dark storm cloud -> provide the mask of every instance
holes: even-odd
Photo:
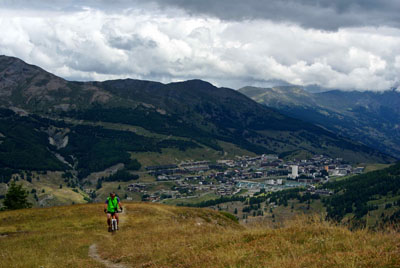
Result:
[[[295,0],[279,1],[234,0],[200,1],[156,0],[127,0],[107,1],[97,0],[73,1],[49,0],[21,1],[0,0],[0,54],[18,57],[30,63],[38,65],[64,78],[75,80],[101,80],[122,78],[126,77],[167,82],[197,78],[209,81],[221,86],[237,88],[248,85],[268,86],[271,81],[281,80],[300,85],[317,85],[329,88],[367,90],[385,90],[399,86],[400,60],[400,31],[398,9],[394,1],[329,1]]]
[[[108,1],[104,0],[68,1],[61,0],[45,1],[22,1],[0,0],[0,5],[22,9],[27,8],[46,9],[68,11],[75,11],[85,7],[90,7],[103,10],[105,12],[118,12],[130,8],[138,8],[149,9],[154,8],[154,4],[165,9],[181,9],[193,15],[203,15],[216,17],[225,20],[229,20],[238,21],[252,19],[263,19],[278,22],[283,22],[292,23],[303,27],[328,30],[337,30],[338,28],[372,26],[376,27],[381,26],[386,26],[400,28],[400,0],[278,0],[157,0],[120,0]]]
[[[288,22],[300,25],[309,28],[315,28],[329,30],[335,30],[342,27],[383,26],[400,27],[400,2],[397,0],[385,0],[381,1],[367,0],[270,0],[249,0],[245,1],[239,0],[204,0],[200,1],[196,0],[157,0],[158,4],[165,7],[172,6],[184,9],[193,14],[206,14],[229,20],[258,19],[264,19],[281,22]]]

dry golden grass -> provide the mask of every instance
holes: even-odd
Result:
[[[84,267],[103,267],[96,262],[88,257],[88,248],[93,241],[104,235],[104,215],[98,205],[77,205],[66,207],[57,207],[41,209],[27,209],[0,213],[0,253],[0,267]]]
[[[166,207],[150,205],[146,208],[141,205],[132,205],[126,216],[123,235],[112,237],[112,242],[121,246],[115,250],[103,245],[99,247],[104,257],[119,262],[129,263],[134,267],[396,267],[400,267],[400,233],[373,233],[365,230],[352,232],[342,227],[338,227],[315,218],[310,219],[302,217],[287,223],[284,228],[272,229],[260,226],[254,226],[250,229],[242,227],[216,217],[216,213],[208,210]],[[144,217],[135,217],[135,215],[147,215]]]
[[[185,208],[154,204],[132,203],[126,205],[127,211],[122,217],[121,230],[114,236],[106,232],[102,204],[82,205],[44,209],[34,209],[0,213],[0,233],[9,233],[7,237],[0,237],[1,257],[0,267],[102,267],[102,264],[88,258],[88,249],[91,244],[96,243],[99,255],[103,258],[116,263],[121,263],[128,267],[358,267],[400,267],[400,234],[394,231],[374,232],[363,230],[352,232],[347,229],[320,220],[316,217],[302,217],[288,222],[283,226],[275,229],[262,226],[245,227],[237,224],[218,212],[207,209]]]

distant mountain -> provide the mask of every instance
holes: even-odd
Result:
[[[269,87],[286,86],[291,86],[293,85],[284,80],[278,79],[270,79],[268,80],[262,81],[262,83],[261,83],[263,87]]]
[[[291,86],[287,87],[262,88],[246,87],[238,91],[248,96],[254,100],[267,106],[275,109],[283,114],[319,125],[340,135],[351,139],[360,141],[369,146],[400,158],[400,93],[393,90],[382,92],[374,92],[342,91],[336,90],[318,93],[312,93],[305,91],[302,87]]]
[[[314,93],[318,93],[325,92],[333,90],[331,89],[322,87],[318,85],[314,85],[316,84],[312,85],[303,86],[304,90],[308,91],[306,92]]]
[[[43,136],[38,143],[31,134],[29,144],[19,143],[20,138],[17,131],[11,132],[6,127],[2,127],[0,139],[9,141],[0,144],[0,151],[14,154],[15,159],[22,159],[25,154],[12,149],[8,143],[24,152],[35,150],[33,144],[40,145],[45,166],[50,166],[56,170],[73,168],[82,179],[92,172],[100,171],[119,163],[123,163],[127,166],[137,166],[130,157],[129,152],[160,152],[164,148],[174,148],[182,151],[199,148],[209,151],[221,152],[221,158],[226,152],[223,143],[254,153],[276,153],[284,157],[305,156],[315,154],[324,154],[334,157],[341,157],[352,162],[391,162],[393,158],[352,140],[340,137],[318,126],[287,116],[254,101],[237,91],[226,88],[218,88],[204,81],[196,80],[167,84],[129,79],[100,82],[75,82],[67,81],[32,65],[27,64],[16,58],[0,56],[0,103],[4,111],[1,116],[0,121],[6,126],[11,123],[21,126],[27,121],[31,132]],[[2,168],[17,169],[22,168],[17,161],[11,162],[6,160],[7,154],[0,161]],[[60,163],[54,165],[55,155]],[[52,153],[46,158],[45,151]],[[137,128],[144,130],[137,134]]]
[[[65,80],[45,71],[37,66],[27,64],[18,58],[4,56],[0,56],[0,104],[4,107],[19,107],[32,112],[49,112],[84,108],[93,103],[106,103],[110,102],[112,98],[111,94],[99,88],[93,86],[89,83],[71,82]]]

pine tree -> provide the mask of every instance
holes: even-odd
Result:
[[[21,184],[19,185],[16,184],[15,181],[12,181],[4,200],[3,204],[7,210],[13,210],[18,209],[27,208],[31,207],[31,204],[27,201],[28,193],[25,189],[23,189]]]
[[[98,179],[96,187],[97,190],[101,188],[102,188],[102,178],[100,179]]]

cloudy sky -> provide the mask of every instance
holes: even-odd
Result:
[[[384,90],[400,87],[400,0],[201,0],[96,0],[72,1],[50,0],[0,0],[0,54],[18,57],[69,80],[103,80],[121,78],[133,78],[169,82],[197,78],[209,81],[219,86],[238,88],[248,85],[267,86],[270,80],[281,80],[300,85],[318,85],[331,88],[366,90]]]

